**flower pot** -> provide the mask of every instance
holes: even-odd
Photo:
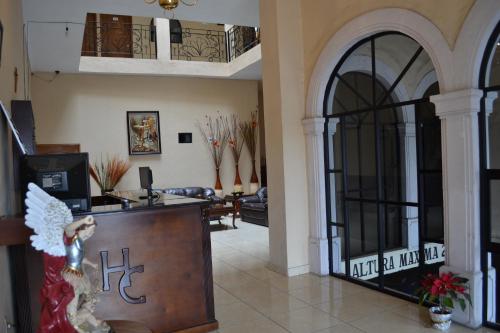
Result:
[[[106,195],[106,194],[114,191],[114,189],[101,189],[101,195],[104,195],[102,196]]]
[[[429,314],[431,319],[433,323],[433,328],[437,329],[438,330],[445,331],[449,329],[451,324],[452,312],[451,310],[444,310],[440,307],[435,306],[437,307],[433,307],[429,308]]]

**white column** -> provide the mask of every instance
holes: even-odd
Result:
[[[155,18],[156,34],[157,34],[156,39],[157,43],[157,59],[164,61],[171,61],[170,36],[170,24],[168,19],[160,18]]]
[[[301,4],[300,0],[260,0],[260,12],[262,35],[262,68],[264,99],[264,114],[266,141],[266,152],[268,183],[268,208],[270,251],[270,268],[289,276],[304,274],[310,272],[308,246],[308,194],[306,166],[306,152],[302,121],[304,117],[304,68],[303,54],[295,51],[303,49],[301,24]]]
[[[446,265],[441,267],[440,272],[453,272],[469,279],[469,284],[473,307],[467,307],[466,311],[462,312],[459,307],[455,308],[454,320],[460,323],[473,328],[479,327],[482,322],[482,286],[480,234],[479,197],[480,174],[478,116],[482,91],[475,89],[468,89],[430,97],[436,108],[436,114],[441,118],[443,172],[444,218],[444,239],[446,251]]]
[[[306,139],[307,177],[309,194],[308,198],[309,212],[309,264],[311,272],[320,275],[329,275],[328,246],[326,212],[325,178],[324,155],[324,142],[323,138],[325,118],[309,118],[302,121],[304,131]]]

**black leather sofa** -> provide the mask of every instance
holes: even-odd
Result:
[[[225,203],[224,199],[220,198],[215,195],[215,191],[211,188],[195,187],[187,187],[185,188],[168,188],[163,190],[163,193],[182,196],[207,200],[214,204],[223,204]]]
[[[215,191],[211,188],[195,187],[187,187],[185,188],[168,188],[163,190],[162,193],[168,194],[188,197],[202,199],[210,201],[211,205],[225,204],[225,200],[215,195]],[[211,216],[210,219],[212,221],[221,221],[222,216]]]
[[[239,199],[240,205],[240,211],[241,221],[247,222],[268,227],[268,216],[267,193],[267,187],[263,187],[258,190],[254,196],[249,196],[243,197]]]

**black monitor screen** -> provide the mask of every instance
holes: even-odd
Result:
[[[151,169],[148,167],[139,167],[140,180],[141,188],[150,190],[152,187],[153,180],[152,173]]]
[[[74,210],[86,210],[90,209],[90,193],[89,170],[88,153],[76,153],[74,154],[32,155],[24,156],[22,169],[23,185],[26,190],[29,182],[35,183],[49,194],[65,202],[68,206]]]

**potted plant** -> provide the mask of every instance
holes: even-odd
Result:
[[[452,314],[455,304],[459,304],[460,308],[464,311],[468,303],[472,306],[471,298],[468,292],[468,279],[460,277],[456,274],[451,272],[447,273],[443,273],[439,276],[428,274],[421,282],[421,286],[418,291],[419,295],[419,304],[421,305],[427,302],[432,305],[429,309],[430,318],[433,322],[433,328],[444,331],[450,327],[451,323]]]
[[[103,196],[106,192],[110,192],[114,190],[116,186],[125,174],[131,167],[129,162],[122,160],[116,156],[110,158],[108,157],[106,161],[101,160],[100,162],[95,162],[89,166],[89,171],[91,176],[96,182],[101,189],[101,193]]]
[[[241,131],[239,125],[238,115],[232,115],[230,123],[228,128],[229,132],[229,146],[230,146],[235,164],[235,173],[234,188],[234,192],[240,193],[243,192],[243,188],[241,178],[239,172],[239,163],[242,150],[244,142]]]
[[[230,137],[227,118],[222,116],[219,112],[217,117],[213,118],[210,116],[206,116],[206,122],[203,124],[198,122],[198,126],[204,140],[207,144],[209,148],[216,172],[216,176],[215,191],[217,196],[222,196],[223,189],[220,177],[220,170],[224,152]]]
[[[251,113],[251,120],[240,123],[240,129],[246,145],[249,151],[251,157],[252,163],[252,173],[250,183],[250,192],[254,193],[258,190],[259,184],[259,180],[257,175],[255,163],[256,161],[257,139],[258,129],[257,110]]]

